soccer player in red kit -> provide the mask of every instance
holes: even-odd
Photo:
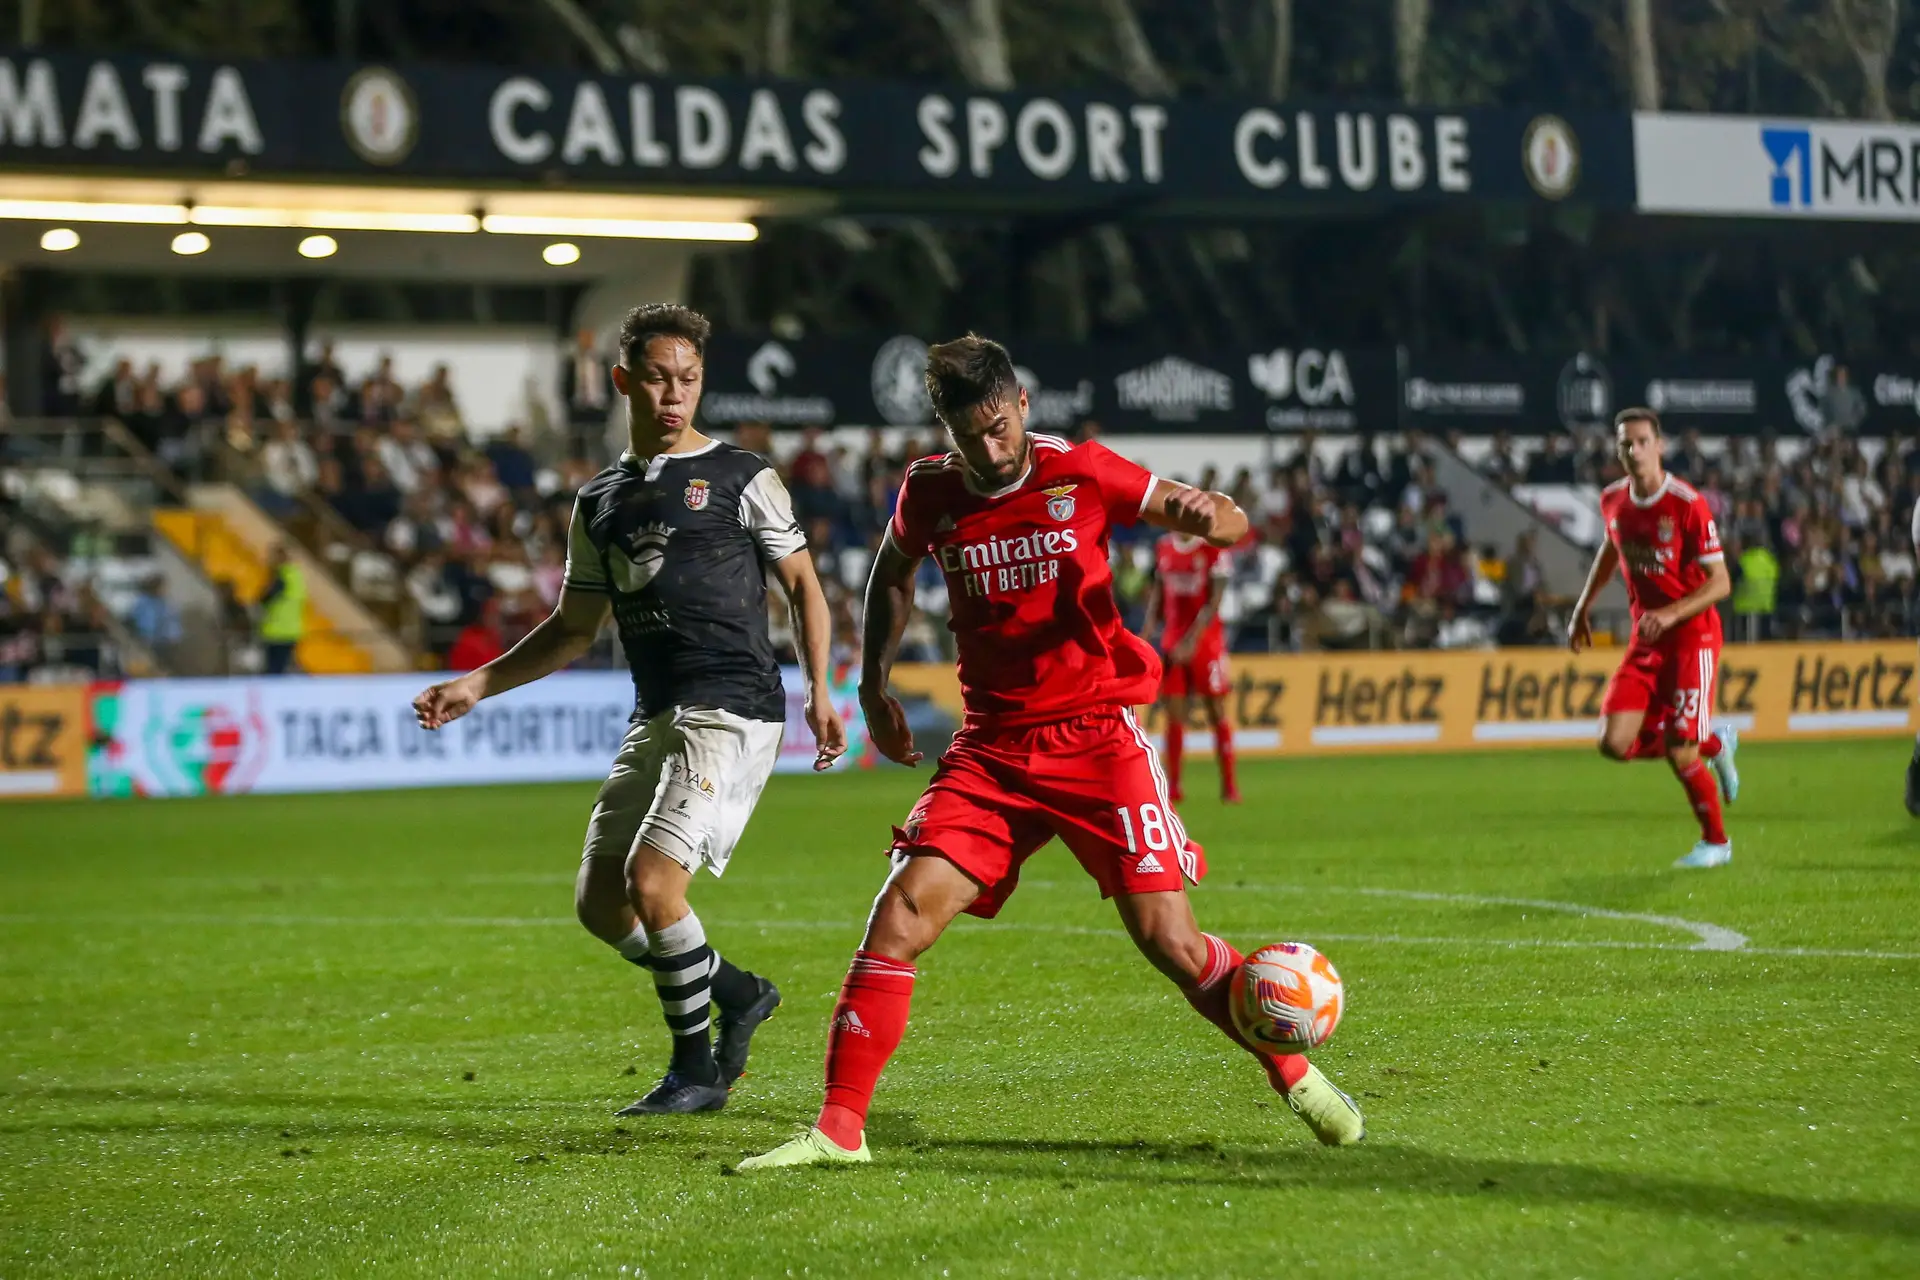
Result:
[[[1663,468],[1664,439],[1659,418],[1650,408],[1628,408],[1615,419],[1617,455],[1628,476],[1604,489],[1600,503],[1607,533],[1573,613],[1568,636],[1575,653],[1591,644],[1590,608],[1618,564],[1623,569],[1631,607],[1634,634],[1604,697],[1601,754],[1617,761],[1665,757],[1684,789],[1700,824],[1701,840],[1675,867],[1712,868],[1732,860],[1732,847],[1723,826],[1721,800],[1732,803],[1738,795],[1737,735],[1730,725],[1714,733],[1711,723],[1722,630],[1715,606],[1732,588],[1712,510],[1698,492]]]
[[[991,918],[1014,891],[1023,861],[1057,835],[1115,904],[1132,941],[1201,1014],[1259,1059],[1270,1081],[1325,1144],[1349,1144],[1365,1135],[1361,1113],[1305,1056],[1261,1054],[1238,1036],[1228,1011],[1229,983],[1242,958],[1228,942],[1199,931],[1184,887],[1205,875],[1205,859],[1173,810],[1158,759],[1130,709],[1151,699],[1161,673],[1153,648],[1125,628],[1113,596],[1107,549],[1111,527],[1142,520],[1229,547],[1246,531],[1246,516],[1226,497],[1161,480],[1094,442],[1078,445],[1025,431],[1028,403],[1004,347],[973,335],[930,348],[925,379],[934,412],[946,428],[955,452],[911,464],[867,590],[860,696],[873,743],[888,758],[910,765],[919,761],[901,706],[887,691],[889,671],[911,608],[919,560],[932,555],[948,582],[965,708],[964,724],[892,845],[892,865],[842,989],[829,1029],[825,1101],[814,1126],[787,1144],[737,1165],[738,1171],[870,1160],[863,1129],[874,1086],[905,1031],[918,958],[961,911]]]
[[[1154,588],[1149,594],[1144,633],[1153,638],[1158,623],[1165,628],[1157,643],[1165,664],[1159,696],[1166,722],[1165,759],[1171,800],[1183,799],[1181,779],[1189,695],[1202,697],[1214,734],[1224,802],[1239,803],[1231,723],[1226,714],[1225,699],[1230,691],[1225,639],[1219,613],[1231,572],[1231,553],[1198,537],[1173,532],[1157,540]]]

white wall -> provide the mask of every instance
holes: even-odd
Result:
[[[558,343],[541,327],[391,328],[343,326],[315,331],[309,357],[317,352],[319,338],[332,337],[336,356],[351,380],[370,373],[384,353],[393,356],[396,378],[409,389],[426,380],[437,363],[447,364],[462,413],[474,435],[489,436],[514,423],[529,424],[538,416],[557,422]],[[166,382],[181,380],[192,360],[218,354],[233,368],[255,365],[264,379],[289,376],[288,347],[280,332],[270,326],[197,326],[191,330],[125,321],[74,317],[68,326],[89,356],[87,375],[90,383],[106,375],[116,358],[126,356],[141,370],[156,361]]]

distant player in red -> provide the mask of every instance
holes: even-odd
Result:
[[[912,464],[868,585],[860,697],[874,745],[888,758],[909,765],[919,762],[901,705],[886,691],[890,667],[910,614],[916,566],[931,555],[947,578],[965,709],[964,725],[892,844],[893,864],[835,1006],[826,1053],[826,1099],[813,1129],[773,1151],[741,1162],[739,1171],[870,1160],[863,1127],[877,1078],[904,1035],[918,959],[961,911],[991,918],[1014,891],[1024,860],[1057,835],[1116,906],[1131,939],[1200,1013],[1260,1059],[1273,1086],[1326,1144],[1356,1143],[1365,1131],[1357,1106],[1302,1056],[1260,1054],[1239,1038],[1227,1009],[1229,982],[1242,957],[1228,943],[1198,929],[1184,887],[1205,875],[1205,860],[1172,807],[1159,761],[1130,709],[1151,699],[1161,676],[1153,649],[1124,627],[1112,593],[1108,549],[1111,528],[1143,520],[1227,547],[1244,534],[1247,518],[1227,497],[1160,480],[1095,442],[1078,445],[1025,431],[1029,404],[1004,347],[972,335],[929,350],[927,391],[956,451]]]
[[[1576,653],[1591,644],[1590,608],[1618,565],[1623,569],[1634,627],[1633,637],[1604,697],[1601,753],[1616,761],[1664,757],[1683,786],[1700,824],[1701,841],[1674,865],[1696,869],[1730,862],[1733,850],[1722,823],[1721,798],[1732,804],[1738,795],[1737,734],[1730,725],[1713,732],[1714,681],[1722,643],[1722,628],[1715,606],[1732,588],[1711,508],[1696,490],[1663,469],[1664,438],[1658,416],[1648,408],[1628,408],[1615,417],[1616,448],[1627,477],[1607,487],[1600,500],[1607,538],[1596,558],[1570,624],[1570,645]]]
[[[1189,695],[1202,697],[1214,735],[1224,801],[1238,804],[1232,729],[1224,701],[1230,690],[1225,637],[1219,613],[1231,572],[1231,551],[1182,533],[1171,533],[1157,540],[1154,586],[1149,593],[1144,632],[1150,639],[1163,626],[1156,644],[1166,664],[1159,693],[1166,725],[1165,755],[1171,799],[1182,800],[1181,778]]]

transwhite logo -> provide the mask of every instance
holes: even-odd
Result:
[[[1163,872],[1164,867],[1150,850],[1142,856],[1136,864],[1136,872],[1143,874],[1159,874]]]
[[[892,338],[881,346],[874,359],[871,372],[871,388],[875,406],[887,423],[899,426],[925,425],[931,416],[931,404],[925,388],[925,369],[928,349],[925,343],[911,336],[902,335]]]
[[[370,67],[359,71],[349,80],[342,93],[341,122],[347,140],[361,158],[373,164],[394,165],[406,159],[418,137],[419,113],[409,86],[397,73],[382,67]]]
[[[870,1038],[871,1034],[870,1030],[865,1027],[857,1012],[852,1009],[847,1009],[836,1018],[834,1024],[835,1028],[844,1030],[851,1034]]]
[[[1115,384],[1119,407],[1125,410],[1143,410],[1162,422],[1192,422],[1204,411],[1230,411],[1233,406],[1233,383],[1229,376],[1176,356],[1169,356],[1147,366],[1118,375]]]

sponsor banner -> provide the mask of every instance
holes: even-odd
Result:
[[[1396,361],[1391,350],[1285,345],[1203,352],[1040,341],[1013,343],[1016,371],[1029,399],[1031,428],[1065,434],[1089,416],[1113,433],[1236,433],[1391,430],[1395,423]],[[902,334],[876,338],[752,339],[719,336],[709,346],[702,416],[717,427],[758,420],[778,426],[876,425],[928,426],[933,418],[924,385],[927,340]]]
[[[1893,123],[1640,113],[1632,118],[1638,206],[1644,212],[1701,215],[1901,221],[1920,220],[1920,128]]]
[[[21,798],[85,794],[87,691],[83,686],[0,685],[0,801]]]
[[[158,796],[311,791],[603,779],[627,730],[634,700],[632,682],[625,672],[562,672],[482,703],[466,716],[436,733],[417,728],[410,703],[434,675],[303,677],[133,681],[94,687],[91,706],[91,750],[84,753],[84,786],[94,794]],[[815,747],[803,721],[803,685],[797,670],[787,671],[787,728],[776,770],[810,771]],[[868,750],[850,676],[835,682],[835,697],[859,750],[851,763],[862,763]]]
[[[1737,358],[1679,356],[1657,360],[1579,352],[1547,357],[1526,355],[1414,356],[1402,385],[1402,398],[1409,425],[1438,430],[1501,430],[1524,434],[1587,429],[1611,423],[1613,413],[1630,405],[1650,405],[1671,427],[1725,434],[1791,429],[1787,385],[1777,365]]]
[[[1245,754],[1320,755],[1391,751],[1593,746],[1598,739],[1605,689],[1624,652],[1607,648],[1576,655],[1553,649],[1512,649],[1461,653],[1428,652],[1233,656],[1226,710],[1236,729],[1236,747]],[[1728,645],[1722,652],[1715,693],[1715,714],[1754,741],[1908,734],[1915,730],[1916,652],[1912,642]],[[946,668],[895,668],[895,687],[925,693],[957,713],[959,689]],[[1195,749],[1208,749],[1204,708],[1190,699],[1188,744]],[[1158,740],[1164,736],[1164,712],[1157,706],[1142,710],[1143,725]]]
[[[16,50],[0,55],[0,155],[8,164],[91,169],[384,176],[620,187],[820,188],[871,192],[888,199],[936,193],[1084,201],[1150,195],[1161,208],[1565,200],[1632,207],[1632,132],[1625,114],[1321,106],[1286,107],[1213,101],[1144,101],[1116,95],[993,93],[881,83],[708,81],[450,66],[369,66],[317,61],[232,61]]]

